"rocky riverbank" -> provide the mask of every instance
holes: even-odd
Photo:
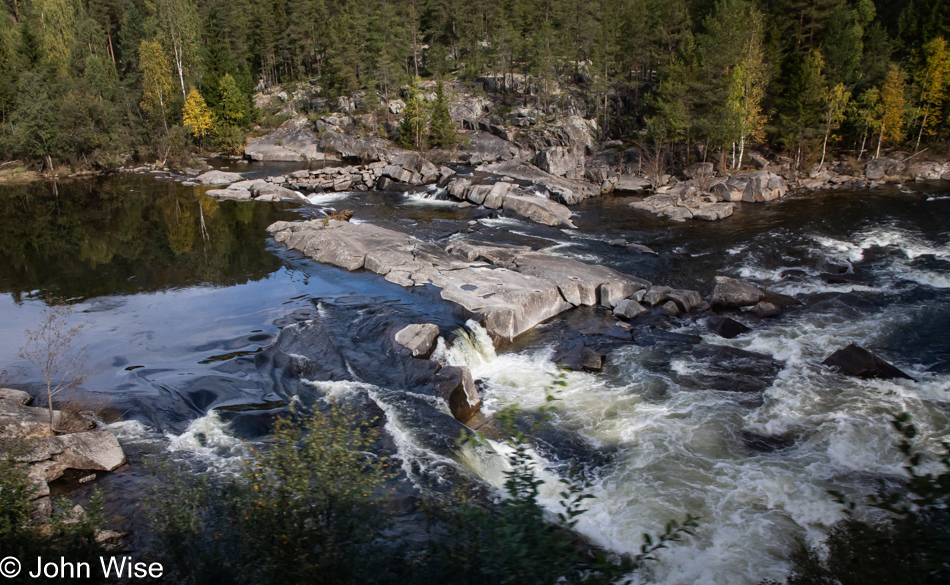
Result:
[[[42,523],[50,519],[54,509],[49,484],[60,478],[69,470],[83,472],[78,482],[85,483],[96,479],[96,472],[111,472],[127,461],[123,450],[115,436],[109,431],[97,428],[95,423],[84,416],[52,410],[54,432],[52,428],[49,409],[29,406],[33,400],[31,395],[19,390],[0,388],[0,458],[25,469],[32,485],[33,515],[34,521]]]

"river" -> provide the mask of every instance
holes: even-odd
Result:
[[[696,537],[660,553],[660,562],[636,577],[642,582],[750,584],[786,576],[788,556],[800,539],[815,543],[843,512],[827,491],[834,488],[857,500],[874,491],[879,480],[898,476],[903,462],[888,420],[901,410],[913,413],[920,447],[935,453],[950,434],[950,195],[943,184],[920,184],[905,188],[796,194],[770,204],[742,204],[727,221],[676,224],[630,209],[631,197],[603,196],[575,207],[576,230],[559,230],[437,200],[438,193],[367,192],[313,196],[315,206],[354,210],[354,221],[367,221],[434,241],[462,238],[523,244],[586,262],[603,264],[656,283],[710,292],[715,274],[744,278],[801,302],[774,320],[740,316],[753,331],[729,341],[707,332],[704,318],[657,321],[655,333],[636,329],[633,340],[599,334],[608,362],[601,373],[570,372],[556,396],[550,439],[539,438],[536,448],[547,506],[556,508],[557,477],[579,469],[590,482],[591,500],[577,528],[598,544],[619,551],[637,551],[643,534],[689,512],[701,518]],[[296,393],[398,390],[405,379],[375,334],[395,321],[437,323],[444,333],[467,327],[468,334],[437,351],[436,359],[472,368],[489,414],[511,404],[528,411],[544,406],[556,368],[552,360],[557,341],[592,328],[604,334],[603,316],[584,308],[560,316],[496,350],[481,329],[427,289],[406,290],[367,272],[350,273],[302,258],[267,239],[266,225],[313,214],[292,204],[217,202],[164,176],[123,174],[80,181],[0,187],[0,366],[9,384],[39,392],[40,378],[17,354],[27,329],[38,323],[48,295],[76,303],[72,321],[84,325],[74,344],[87,349],[88,376],[77,398],[97,406],[123,442],[133,465],[96,482],[116,502],[126,501],[148,478],[140,463],[154,457],[184,458],[221,471],[235,465]],[[268,364],[268,350],[286,324],[320,318],[328,327],[348,368],[347,381],[309,380]],[[862,380],[843,377],[820,365],[826,356],[849,343],[861,344],[915,377],[917,381]],[[413,444],[418,429],[403,421],[396,441],[409,469],[435,469],[436,456]],[[460,460],[486,481],[499,485],[504,458],[484,450],[466,452]],[[283,165],[233,167],[249,176],[275,175],[294,168]],[[656,256],[609,244],[618,238],[652,247]],[[127,522],[137,511],[115,502],[111,519]],[[848,271],[829,282],[828,269]]]

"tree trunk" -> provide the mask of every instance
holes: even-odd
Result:
[[[863,134],[862,139],[861,148],[860,148],[858,160],[861,160],[863,157],[863,152],[865,148],[867,138],[868,130],[868,125],[866,124],[865,130]]]
[[[925,111],[925,113],[922,121],[915,148],[916,153],[919,149],[922,136],[922,133],[925,127],[928,118],[929,112]]]
[[[736,170],[741,170],[742,163],[744,155],[744,135],[740,135],[740,143],[739,156],[737,162]]]
[[[830,127],[828,127],[823,141],[823,147],[821,160],[819,164],[819,171],[821,171],[821,168],[825,159],[827,143],[830,132]]]
[[[885,127],[884,123],[882,123],[881,128],[879,135],[879,139],[876,153],[875,158],[880,158],[880,154],[883,136],[884,130],[885,132]]]
[[[183,98],[183,100],[187,100],[186,92],[183,77],[183,48],[179,45],[176,44],[173,49],[175,56],[175,62],[180,81]]]

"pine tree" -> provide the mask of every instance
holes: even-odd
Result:
[[[420,150],[424,148],[425,143],[426,125],[425,104],[418,85],[418,77],[412,76],[409,83],[405,107],[403,111],[403,118],[400,124],[400,143],[407,148]]]
[[[214,119],[211,110],[207,105],[204,99],[197,90],[193,89],[188,93],[184,104],[183,113],[183,126],[194,136],[200,141],[205,136],[213,130],[214,126]]]
[[[445,95],[443,80],[439,80],[436,89],[436,98],[432,106],[432,111],[430,125],[430,142],[435,146],[445,148],[450,148],[456,145],[460,140],[450,116],[448,102]]]
[[[229,124],[240,126],[245,124],[249,119],[249,115],[246,96],[240,89],[232,75],[226,74],[221,80],[219,85],[221,97],[221,117]]]

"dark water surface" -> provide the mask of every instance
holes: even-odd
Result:
[[[438,191],[415,194],[388,192],[315,195],[310,209],[283,203],[217,202],[190,187],[153,175],[118,175],[90,180],[0,187],[0,363],[9,384],[38,392],[41,378],[17,354],[27,330],[40,320],[47,296],[76,302],[72,321],[85,325],[75,344],[87,347],[89,372],[81,397],[123,417],[113,428],[131,454],[132,467],[98,481],[117,503],[142,488],[137,465],[149,453],[188,457],[222,469],[244,456],[242,441],[266,434],[268,421],[298,393],[341,391],[354,384],[395,391],[411,388],[413,372],[387,353],[389,332],[407,322],[435,322],[446,333],[465,324],[465,318],[428,288],[406,290],[375,275],[322,266],[273,244],[264,229],[273,221],[318,215],[316,208],[352,209],[355,221],[367,221],[442,243],[457,237],[523,244],[587,262],[604,264],[656,283],[710,292],[716,273],[747,278],[801,303],[776,321],[738,315],[754,332],[728,342],[707,334],[702,319],[658,323],[671,332],[704,337],[699,345],[639,339],[607,343],[608,365],[602,374],[571,373],[554,424],[572,440],[555,439],[538,451],[551,477],[573,459],[586,464],[593,480],[591,507],[580,529],[599,543],[620,550],[635,550],[642,532],[688,511],[705,517],[696,543],[669,551],[649,578],[666,583],[754,583],[764,578],[781,578],[796,538],[817,538],[840,513],[825,491],[832,486],[860,496],[876,478],[901,468],[886,419],[897,410],[913,411],[925,444],[934,446],[950,432],[950,197],[942,184],[857,192],[826,192],[793,196],[768,205],[739,204],[736,215],[722,222],[675,224],[628,208],[631,197],[604,196],[576,207],[577,230],[560,230],[438,200]],[[589,309],[555,318],[496,354],[473,325],[471,341],[440,350],[440,360],[472,367],[490,411],[505,405],[539,406],[553,371],[552,347],[558,337],[604,321],[603,315]],[[274,361],[272,347],[283,327],[312,318],[325,324],[342,364],[337,372],[319,355],[306,356],[325,370],[319,376],[293,371]],[[920,384],[848,380],[821,367],[823,357],[851,341],[866,346],[918,378]],[[499,482],[499,457],[474,452],[466,464],[489,482]],[[293,171],[288,165],[234,167],[252,177]],[[608,243],[619,238],[653,248],[657,257]],[[412,442],[413,428],[407,428],[402,449]],[[128,511],[116,503],[112,513],[121,517]]]

